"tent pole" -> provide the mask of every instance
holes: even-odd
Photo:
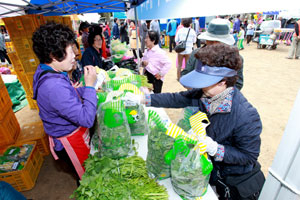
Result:
[[[137,51],[136,53],[138,61],[138,70],[140,73],[140,63],[141,65],[140,60],[139,49],[140,51],[139,46],[139,42],[138,29],[138,25],[137,14],[136,5],[134,8],[135,21],[136,29],[136,37]]]

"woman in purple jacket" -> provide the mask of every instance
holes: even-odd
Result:
[[[96,80],[96,73],[93,66],[85,66],[84,71],[85,87],[73,88],[67,74],[72,68],[75,61],[75,55],[72,49],[72,45],[74,42],[75,36],[72,30],[61,24],[49,23],[42,26],[36,30],[32,37],[33,43],[33,49],[39,60],[40,64],[35,72],[33,85],[34,97],[37,101],[39,109],[39,115],[43,122],[45,132],[49,135],[51,151],[55,159],[60,158],[68,163],[77,173],[80,179],[85,170],[82,166],[84,160],[88,157],[89,151],[88,140],[89,142],[89,135],[88,128],[92,127],[95,119],[97,102],[96,91],[93,86]]]

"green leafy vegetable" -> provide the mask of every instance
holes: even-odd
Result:
[[[106,102],[102,104],[98,110],[97,115],[98,127],[96,128],[100,129],[100,133],[101,149],[100,147],[101,156],[105,156],[116,159],[128,156],[127,155],[130,150],[131,138],[129,126],[126,117],[125,112],[125,108],[122,101],[112,101],[110,102]]]
[[[155,180],[148,177],[145,161],[141,157],[135,156],[129,157],[118,160],[113,160],[109,158],[105,157],[100,158],[96,156],[90,156],[85,162],[85,167],[86,171],[81,180],[80,185],[74,192],[71,198],[75,198],[78,200],[125,200],[168,200],[168,195],[165,187],[158,184]]]
[[[184,198],[188,200],[194,200],[195,198],[203,196],[206,193],[210,176],[210,173],[207,174],[206,167],[207,163],[204,163],[203,160],[204,159],[211,165],[211,161],[207,160],[204,156],[199,154],[198,152],[193,150],[193,146],[190,146],[191,149],[188,155],[184,152],[177,153],[176,158],[172,160],[171,167],[171,178],[173,187],[177,194]]]
[[[162,121],[160,117],[155,111],[151,110],[149,110],[148,125],[149,123],[150,132],[148,138],[148,152],[146,161],[147,165],[147,168],[150,175],[159,179],[164,179],[170,177],[170,166],[165,163],[164,158],[166,153],[173,147],[174,139],[171,137],[165,134],[165,133],[167,129]]]

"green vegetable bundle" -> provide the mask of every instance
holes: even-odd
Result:
[[[191,129],[191,125],[189,119],[193,114],[194,113],[198,111],[200,109],[197,107],[187,107],[183,109],[183,112],[180,119],[178,120],[177,125],[178,126],[184,130],[186,132],[187,132]]]
[[[185,199],[190,200],[194,200],[199,197],[203,196],[206,193],[210,176],[210,172],[212,168],[211,161],[207,159],[204,155],[200,155],[198,151],[193,150],[193,145],[189,144],[185,144],[190,150],[187,156],[187,152],[178,152],[175,159],[171,163],[171,174],[172,178],[171,179],[173,187],[176,193]]]
[[[166,153],[173,147],[174,139],[171,137],[165,134],[167,130],[166,126],[163,122],[161,118],[155,111],[151,110],[149,110],[148,122],[150,130],[150,132],[148,138],[148,152],[146,162],[148,171],[150,175],[150,176],[155,177],[159,179],[164,179],[170,177],[170,166],[165,163],[164,158]]]
[[[164,186],[159,185],[155,180],[148,177],[145,162],[141,157],[133,156],[118,160],[113,160],[109,158],[105,157],[100,158],[96,156],[90,156],[85,162],[85,167],[86,171],[81,180],[80,185],[74,192],[71,198],[75,198],[78,200],[145,200],[168,200],[168,195]]]
[[[100,139],[101,143],[100,154],[101,156],[105,156],[116,159],[128,156],[127,155],[130,150],[131,139],[130,131],[128,123],[125,112],[125,108],[123,102],[119,100],[113,100],[104,103],[100,105],[97,113],[98,129],[100,129]]]

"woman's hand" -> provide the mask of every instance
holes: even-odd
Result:
[[[159,73],[155,75],[155,78],[158,80],[160,80],[162,77]]]
[[[148,61],[142,61],[142,66],[144,66],[144,67],[148,65]]]
[[[97,79],[97,75],[96,72],[95,67],[91,65],[88,65],[84,67],[84,77],[86,86],[94,87],[95,83]]]
[[[82,83],[83,82],[77,82],[73,84],[74,89],[75,88],[78,88],[83,86]]]

